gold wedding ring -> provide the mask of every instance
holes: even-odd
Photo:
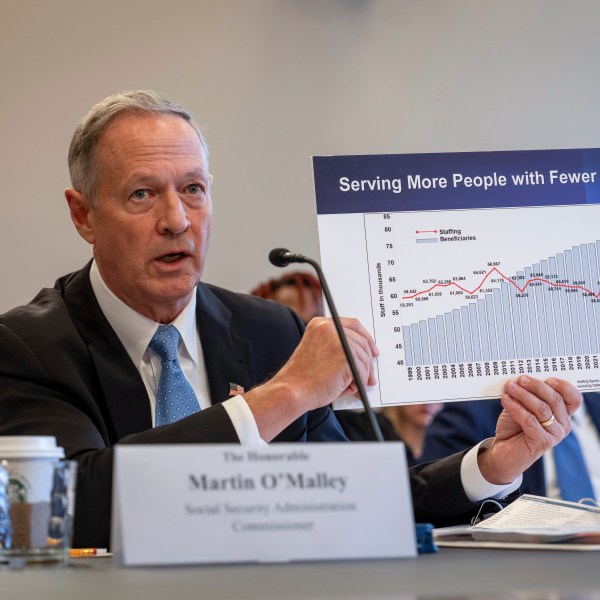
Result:
[[[547,428],[554,423],[555,419],[555,417],[553,413],[550,418],[545,421],[541,422],[540,423],[541,426],[545,428]]]

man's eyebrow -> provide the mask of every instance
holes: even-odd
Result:
[[[121,184],[126,188],[147,185],[151,185],[160,180],[159,176],[152,172],[144,171],[134,171],[129,173],[121,180]],[[177,178],[187,180],[193,179],[205,183],[209,182],[209,176],[204,169],[201,169],[186,171]]]
[[[203,170],[193,170],[191,171],[185,172],[183,175],[184,178],[196,178],[205,180],[209,179],[207,173]]]
[[[157,178],[155,173],[147,171],[134,171],[126,174],[126,175],[122,180],[128,183],[140,182],[144,182],[152,180]]]

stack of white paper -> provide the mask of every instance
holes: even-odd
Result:
[[[569,502],[531,495],[524,495],[506,508],[498,513],[474,526],[465,526],[436,529],[434,535],[439,546],[515,547],[519,545],[528,548],[548,545],[563,549],[600,549],[600,508],[585,504]]]

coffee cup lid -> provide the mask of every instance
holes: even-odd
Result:
[[[56,445],[56,438],[52,436],[0,436],[0,459],[39,458],[53,458],[60,459],[65,457],[63,448]]]

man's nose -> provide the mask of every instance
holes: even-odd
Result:
[[[187,214],[186,208],[179,196],[175,191],[168,191],[161,199],[159,204],[160,208],[160,213],[158,223],[158,229],[161,234],[180,234],[184,232],[189,228],[190,224]]]

